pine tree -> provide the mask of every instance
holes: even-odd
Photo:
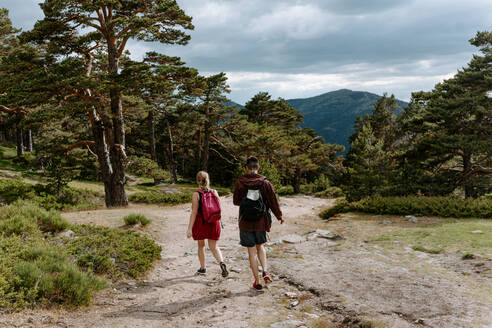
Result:
[[[61,0],[47,0],[40,5],[45,15],[44,19],[36,23],[34,30],[24,36],[28,40],[35,40],[46,45],[51,53],[73,57],[65,60],[62,64],[75,68],[73,64],[82,60],[85,71],[85,83],[79,82],[77,88],[73,88],[70,93],[63,95],[64,100],[76,98],[78,102],[86,102],[85,111],[91,123],[95,147],[105,187],[106,206],[123,206],[128,204],[125,188],[124,166],[126,159],[125,127],[120,74],[120,61],[125,52],[128,40],[135,39],[146,41],[156,41],[169,44],[186,44],[190,38],[182,29],[192,29],[191,18],[185,14],[173,0],[137,0],[133,1],[113,0],[91,1]],[[106,57],[104,62],[100,61],[98,66],[94,66],[94,59],[99,53]],[[70,83],[65,83],[62,92],[68,91]],[[101,101],[105,97],[108,101]]]
[[[475,38],[469,41],[474,45],[479,47],[483,56],[475,55],[467,67],[461,70],[452,78],[438,84],[432,92],[413,93],[414,102],[422,103],[425,109],[409,125],[410,130],[416,137],[412,139],[408,146],[409,150],[406,154],[406,160],[422,170],[433,172],[434,178],[434,184],[449,185],[448,189],[442,192],[449,192],[459,186],[464,187],[465,197],[474,197],[492,189],[490,177],[492,172],[492,100],[489,95],[492,76],[492,32],[478,32]]]

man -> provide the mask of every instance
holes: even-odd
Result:
[[[277,198],[272,185],[266,178],[258,173],[260,166],[257,157],[248,157],[245,168],[247,173],[239,178],[236,184],[233,197],[233,204],[240,207],[239,221],[240,239],[240,245],[247,247],[250,265],[255,281],[252,287],[259,291],[263,288],[260,282],[258,267],[257,256],[261,264],[263,271],[263,279],[267,283],[273,280],[268,272],[268,266],[264,244],[267,240],[266,233],[270,231],[271,223],[270,209],[282,225],[284,222]]]

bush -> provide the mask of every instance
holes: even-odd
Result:
[[[170,173],[164,170],[154,161],[148,158],[135,156],[130,156],[128,159],[129,164],[128,167],[129,172],[134,174],[138,176],[148,177],[154,179],[156,184],[161,181],[166,180],[170,180]]]
[[[147,191],[143,192],[138,192],[129,196],[129,200],[137,203],[156,204],[178,204],[191,202],[192,194],[188,193],[164,193],[156,191]]]
[[[290,186],[282,186],[276,190],[276,194],[281,196],[292,195],[294,194],[294,190],[292,186],[288,185]]]
[[[84,209],[95,208],[101,203],[100,196],[97,192],[88,190],[65,187],[60,190],[58,196],[55,196],[49,186],[38,184],[34,185],[13,179],[4,179],[0,178],[0,202],[10,204],[20,199],[29,200],[46,209],[62,210],[65,209]]]
[[[471,217],[482,218],[492,218],[492,201],[485,199],[465,199],[445,197],[420,197],[413,196],[409,197],[380,197],[366,198],[356,202],[349,203],[345,200],[339,202],[333,207],[320,213],[321,218],[327,219],[338,213],[349,212],[361,212],[379,214],[408,215],[408,214],[424,216],[433,216],[463,218]]]
[[[104,227],[83,225],[71,227],[77,238],[65,239],[63,241],[68,253],[76,259],[80,268],[93,270],[96,273],[105,275],[112,280],[116,280],[123,277],[137,278],[150,269],[155,259],[160,259],[161,247],[155,244],[155,242],[141,235],[134,231],[125,231]]]
[[[126,225],[135,225],[138,223],[139,223],[143,226],[144,226],[148,225],[151,221],[143,215],[141,214],[131,214],[129,215],[128,215],[123,218]]]
[[[53,237],[46,232],[56,232],[68,227],[68,223],[61,218],[58,213],[44,210],[32,202],[19,201],[11,205],[1,207],[0,220],[0,307],[23,307],[29,305],[55,303],[67,305],[85,305],[89,303],[94,291],[104,288],[105,283],[90,272],[82,272],[70,259],[65,250],[53,242]]]
[[[0,207],[0,307],[10,307],[19,308],[31,305],[59,304],[73,306],[85,305],[89,304],[94,292],[107,286],[105,281],[97,277],[94,273],[102,274],[113,280],[123,277],[136,277],[141,275],[151,267],[154,260],[160,257],[161,248],[151,240],[135,232],[101,227],[83,226],[70,226],[57,212],[48,211],[29,201],[18,201],[11,205]],[[72,229],[77,235],[73,238],[56,236],[55,233],[67,228]]]
[[[325,190],[318,192],[317,191],[314,195],[317,197],[324,198],[335,198],[344,197],[344,194],[341,188],[337,187],[330,187]]]

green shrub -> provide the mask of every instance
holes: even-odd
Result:
[[[138,192],[129,196],[129,200],[137,203],[156,204],[178,204],[191,202],[192,194],[188,193],[164,193],[156,191],[147,191],[143,192]]]
[[[31,200],[46,209],[51,209],[58,210],[79,208],[84,209],[94,208],[101,204],[100,195],[94,191],[65,187],[59,191],[59,195],[55,196],[48,186],[40,184],[34,185],[13,179],[6,179],[0,178],[0,203],[5,203],[10,204],[19,199]]]
[[[476,256],[472,253],[466,252],[468,253],[463,254],[462,256],[462,260],[467,260],[476,258],[474,257]]]
[[[482,218],[492,218],[492,201],[485,199],[465,199],[446,197],[421,197],[414,196],[410,197],[380,197],[366,198],[359,201],[349,203],[345,201],[339,202],[333,207],[320,213],[321,217],[327,219],[338,213],[349,212],[360,212],[378,214],[407,215],[433,216],[463,218],[471,217]]]
[[[41,232],[50,232],[55,233],[66,229],[69,225],[60,215],[60,214],[52,210],[49,211],[40,209],[38,205],[31,201],[18,201],[13,204],[1,207],[2,211],[0,211],[0,234],[6,235],[19,234],[17,235],[28,234],[36,234],[38,229]]]
[[[352,208],[351,209],[351,205],[346,199],[339,199],[335,204],[335,205],[329,208],[322,211],[319,215],[320,217],[324,219],[328,219],[337,214],[342,213],[350,212]]]
[[[316,197],[325,198],[337,198],[344,197],[344,194],[341,188],[337,187],[328,187],[327,189],[319,192],[317,192],[314,194]]]
[[[281,196],[292,195],[294,194],[294,190],[292,186],[288,185],[290,186],[282,186],[276,190],[276,194]]]
[[[130,156],[128,159],[129,164],[128,168],[129,172],[134,174],[138,176],[146,177],[154,179],[155,184],[161,181],[166,180],[170,180],[170,176],[169,172],[164,170],[153,160],[148,158],[135,156]]]
[[[0,307],[19,308],[27,306],[57,304],[76,306],[89,304],[94,292],[106,286],[106,282],[93,274],[97,273],[114,280],[123,277],[138,277],[150,268],[155,260],[160,257],[161,248],[151,240],[132,231],[88,226],[69,226],[57,212],[45,210],[31,201],[18,201],[10,205],[0,207]],[[77,235],[73,238],[58,238],[55,233],[67,228],[72,229]]]
[[[151,221],[143,215],[141,214],[129,214],[123,218],[126,225],[134,225],[138,223],[139,223],[143,226],[144,226],[148,225]]]
[[[101,227],[84,225],[71,227],[76,234],[76,238],[66,239],[62,240],[68,253],[76,259],[79,266],[84,269],[91,269],[96,273],[105,275],[112,280],[116,280],[122,277],[130,277],[135,278],[140,276],[150,268],[155,260],[160,258],[161,251],[161,247],[155,244],[155,242],[133,231],[125,231]]]
[[[52,243],[38,230],[37,233],[29,233],[5,235],[0,236],[0,307],[13,307],[18,308],[30,305],[37,305],[55,303],[66,305],[85,305],[89,303],[94,292],[104,287],[105,283],[90,272],[82,272],[70,259],[63,249]]]
[[[414,245],[416,246],[412,246],[412,248],[413,250],[432,254],[437,254],[442,253],[443,249],[442,248],[436,249],[430,249],[420,245]]]

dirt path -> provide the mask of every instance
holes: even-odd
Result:
[[[232,272],[227,279],[220,278],[218,266],[207,251],[208,275],[203,277],[193,275],[198,267],[195,242],[184,238],[189,214],[189,205],[171,207],[137,206],[121,209],[76,212],[63,214],[72,223],[91,223],[115,227],[122,226],[122,217],[130,213],[142,213],[153,221],[144,231],[163,247],[162,258],[144,281],[119,283],[97,295],[93,307],[76,310],[38,310],[0,316],[0,326],[17,327],[296,327],[445,327],[492,327],[492,290],[491,279],[463,275],[456,270],[455,262],[448,256],[418,256],[413,252],[388,252],[361,240],[358,233],[343,221],[333,222],[322,221],[316,216],[320,209],[331,204],[330,200],[299,196],[290,198],[283,198],[281,203],[288,225],[282,226],[275,222],[271,236],[272,241],[292,233],[301,235],[318,228],[328,229],[345,237],[344,241],[338,242],[317,238],[297,244],[274,243],[268,247],[271,268],[275,281],[261,294],[250,289],[252,281],[245,250],[238,245],[237,208],[233,206],[231,197],[223,197],[223,220],[225,226],[220,244]]]

